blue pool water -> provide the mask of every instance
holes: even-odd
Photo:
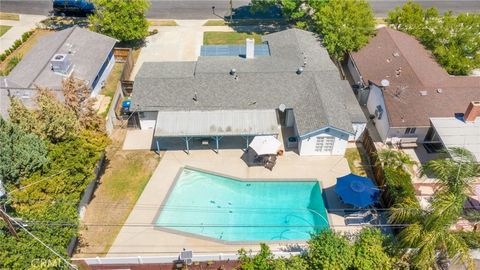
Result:
[[[321,193],[321,187],[317,181],[241,181],[203,172],[188,169],[184,169],[181,173],[164,206],[160,211],[156,224],[158,226],[179,231],[227,241],[282,240],[304,240],[310,238],[310,233],[320,230],[328,226],[327,215]]]

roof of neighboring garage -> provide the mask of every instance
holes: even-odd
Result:
[[[157,121],[154,136],[158,137],[201,136],[228,136],[251,135],[269,135],[278,134],[279,130],[277,118],[275,110],[216,110],[212,111],[162,111],[158,112]]]
[[[480,117],[478,117],[476,121],[472,122],[466,122],[461,119],[454,117],[448,117],[444,118],[430,118],[432,124],[445,147],[449,148],[454,147],[459,147],[464,148],[468,150],[475,155],[477,161],[480,161]]]
[[[338,69],[331,60],[326,50],[313,33],[297,29],[290,29],[264,36],[263,40],[269,44],[270,55],[248,59],[230,56],[217,56],[199,57],[198,62],[156,62],[144,63],[136,77],[132,99],[132,109],[142,111],[186,111],[231,110],[275,110],[280,104],[284,104],[293,111],[298,132],[302,135],[330,126],[353,134],[352,122],[364,123],[366,120],[347,81],[341,80]],[[298,68],[303,68],[302,74],[297,74]],[[234,75],[229,74],[232,69],[237,70]]]
[[[61,89],[62,81],[65,76],[61,74],[56,73],[51,70],[50,61],[55,54],[69,54],[70,56],[74,74],[78,78],[87,81],[90,87],[101,68],[117,41],[115,39],[75,26],[58,32],[49,34],[39,39],[35,46],[31,48],[16,67],[12,70],[7,78],[8,87],[30,88],[36,85],[53,89]],[[5,87],[4,82],[0,82],[0,86]]]

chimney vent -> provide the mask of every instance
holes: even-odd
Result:
[[[473,122],[477,119],[476,118],[480,117],[480,101],[472,101],[468,106],[466,111],[464,114],[464,120],[467,122]]]
[[[254,57],[255,44],[255,40],[253,39],[247,38],[246,41],[246,58],[249,59],[253,59]]]

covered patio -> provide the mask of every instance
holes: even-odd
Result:
[[[213,110],[211,111],[162,111],[158,112],[156,125],[153,138],[154,142],[154,146],[157,151],[165,149],[170,150],[180,146],[178,142],[181,142],[183,150],[189,155],[191,149],[196,148],[203,149],[211,147],[217,154],[222,147],[247,149],[250,142],[255,136],[264,135],[271,135],[277,137],[280,131],[280,126],[278,122],[276,110]]]

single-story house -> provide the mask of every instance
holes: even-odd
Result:
[[[213,146],[217,148],[226,140],[233,137],[245,139],[245,146],[256,135],[278,135],[283,128],[290,130],[289,140],[300,155],[343,155],[348,141],[354,141],[360,137],[366,125],[366,120],[348,82],[340,78],[339,71],[318,39],[313,33],[297,29],[290,29],[263,36],[262,53],[254,52],[258,48],[248,39],[241,55],[233,55],[227,46],[216,48],[202,48],[202,51],[214,51],[213,55],[201,55],[196,62],[147,62],[142,65],[135,79],[131,102],[131,109],[134,113],[133,117],[141,129],[154,129],[153,147],[161,150],[169,139],[180,138],[184,141],[186,149],[192,143],[192,139],[213,138]]]
[[[0,78],[0,111],[2,116],[6,118],[8,115],[7,111],[9,106],[9,96],[18,96],[28,107],[32,102],[32,98],[36,95],[35,86],[47,87],[57,92],[57,96],[61,99],[63,98],[63,93],[61,93],[63,79],[73,73],[76,78],[84,81],[91,90],[91,95],[96,96],[100,91],[115,62],[113,54],[113,48],[118,40],[75,26],[70,28],[43,36],[38,41],[28,52],[10,73],[8,76]]]
[[[468,76],[451,76],[436,62],[432,54],[421,45],[418,40],[408,34],[386,27],[378,29],[376,36],[370,40],[368,45],[356,52],[350,54],[348,66],[354,80],[359,87],[357,97],[361,105],[366,106],[373,122],[383,142],[399,142],[401,146],[402,142],[414,147],[421,143],[428,149],[434,150],[442,147],[442,139],[439,137],[440,133],[435,131],[436,121],[432,121],[433,118],[448,118],[453,119],[460,114],[465,113],[472,102],[480,101],[480,77]]]

